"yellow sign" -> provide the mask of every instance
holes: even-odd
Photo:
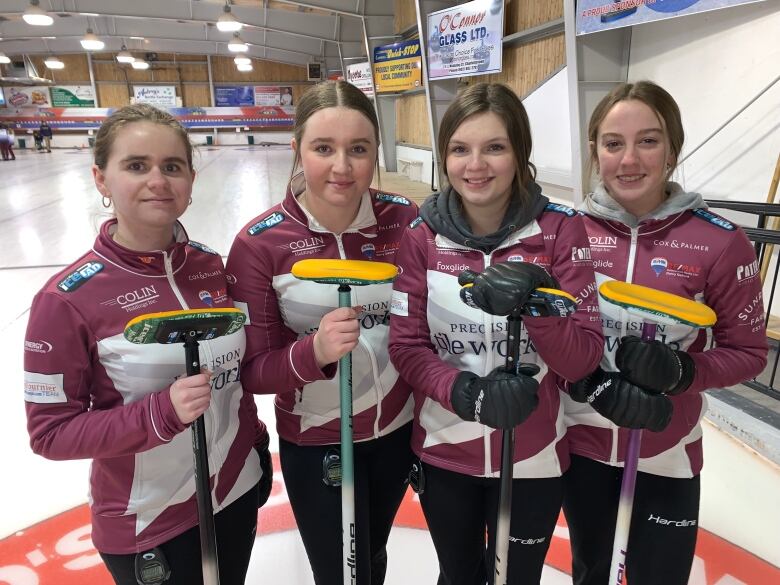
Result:
[[[373,69],[375,86],[378,93],[400,92],[421,87],[422,80],[421,69],[421,58],[419,41],[413,40],[375,48]]]

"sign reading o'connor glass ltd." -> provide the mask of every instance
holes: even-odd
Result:
[[[428,78],[432,80],[496,73],[501,71],[502,63],[504,4],[503,0],[476,0],[429,14],[427,20]]]

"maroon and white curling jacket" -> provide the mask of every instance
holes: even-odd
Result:
[[[708,210],[700,195],[683,191],[678,184],[670,182],[667,187],[669,198],[650,215],[639,220],[624,211],[601,186],[589,196],[582,207],[598,284],[608,280],[622,280],[654,288],[705,303],[717,313],[717,323],[708,331],[681,325],[659,325],[656,337],[675,348],[689,352],[696,366],[696,375],[691,386],[681,395],[670,397],[674,407],[672,422],[660,433],[643,431],[639,470],[667,477],[689,478],[699,474],[703,465],[701,419],[707,407],[702,390],[732,386],[760,374],[766,363],[767,348],[761,280],[754,249],[743,231],[724,218]],[[564,403],[571,452],[613,465],[622,465],[629,431],[617,427],[587,405],[574,402],[566,395]],[[615,371],[614,356],[622,335],[641,335],[641,321],[603,300],[600,307],[605,341],[603,369]],[[595,288],[580,294],[583,299],[597,296]]]
[[[502,432],[481,424],[462,420],[452,409],[450,398],[453,382],[461,370],[482,376],[505,364],[507,345],[506,317],[493,316],[462,303],[458,275],[467,268],[479,273],[492,264],[508,261],[523,261],[541,265],[558,280],[562,289],[574,295],[593,286],[593,273],[582,220],[573,209],[551,202],[525,226],[513,232],[490,253],[453,242],[419,218],[408,227],[397,258],[401,273],[394,284],[391,324],[390,353],[394,364],[414,389],[415,407],[412,447],[422,460],[438,467],[473,476],[499,477]],[[601,357],[603,344],[595,298],[584,299],[570,318],[550,317],[524,318],[519,361],[540,366],[539,408],[515,431],[514,478],[558,477],[568,468],[569,458],[558,386],[581,378],[594,369]]]
[[[170,401],[169,388],[176,378],[186,375],[184,345],[136,345],[124,340],[123,329],[130,319],[148,313],[194,308],[232,307],[221,258],[211,249],[190,240],[179,223],[175,227],[176,243],[165,251],[133,252],[112,241],[116,219],[104,223],[91,251],[51,279],[33,299],[25,342],[24,390],[31,447],[36,453],[55,460],[92,458],[90,480],[92,539],[98,551],[113,554],[128,554],[147,550],[188,530],[198,523],[191,434],[178,418]],[[253,396],[242,388],[239,369],[245,350],[245,335],[243,331],[199,344],[200,362],[213,372],[211,405],[204,415],[215,514],[254,487],[261,477],[259,458],[253,448],[259,428]]]
[[[247,336],[247,357],[243,364],[242,380],[246,388],[255,393],[274,393],[278,433],[282,439],[300,445],[336,444],[340,442],[339,382],[334,377],[338,367],[335,363],[319,369],[314,354],[313,339],[323,315],[338,307],[338,287],[300,280],[292,276],[291,267],[298,260],[320,258],[372,260],[394,263],[403,229],[417,214],[417,206],[402,196],[371,190],[363,195],[357,217],[341,235],[330,232],[298,204],[293,189],[289,187],[285,199],[244,226],[235,239],[227,263],[229,293],[251,318],[245,329]],[[390,362],[387,350],[389,333],[388,318],[392,287],[391,283],[351,287],[351,306],[361,305],[359,344],[352,352],[353,431],[354,441],[363,441],[389,434],[412,419],[411,391]]]

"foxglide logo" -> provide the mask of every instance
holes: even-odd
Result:
[[[613,379],[611,378],[598,385],[592,394],[588,396],[586,400],[589,404],[593,403],[596,398],[603,392],[611,387],[613,383]]]
[[[476,399],[475,404],[475,409],[474,418],[475,422],[479,423],[481,422],[480,418],[483,402],[485,395],[484,389],[482,389]]]
[[[350,582],[354,585],[356,582],[356,548],[355,525],[353,521],[349,526],[349,552],[347,558],[347,564],[350,569]]]

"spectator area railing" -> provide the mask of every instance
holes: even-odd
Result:
[[[777,282],[780,265],[780,253],[775,253],[774,246],[780,246],[780,208],[780,204],[776,204],[722,200],[706,200],[707,204],[714,210],[722,209],[747,214],[746,223],[752,223],[754,227],[735,221],[732,214],[727,214],[730,220],[741,225],[748,237],[754,244],[761,271],[761,276],[765,291],[764,300],[767,335],[769,347],[768,363],[763,373],[752,380],[747,381],[743,385],[780,401],[780,381],[777,380],[778,366],[780,362],[780,317],[772,316],[771,309],[777,289]]]

